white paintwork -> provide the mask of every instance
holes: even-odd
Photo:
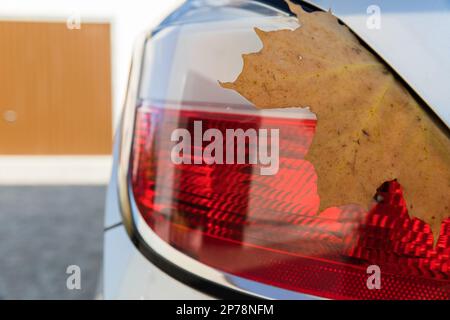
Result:
[[[122,221],[122,216],[120,210],[118,198],[118,187],[117,182],[118,178],[117,174],[118,170],[119,143],[120,139],[117,138],[118,135],[116,135],[113,151],[113,160],[110,181],[108,185],[105,203],[105,209],[104,224],[105,228],[107,228],[117,224]]]
[[[100,185],[107,184],[109,180],[111,172],[112,156],[2,156],[0,159],[0,185]]]
[[[210,297],[187,286],[174,279],[156,267],[139,252],[132,243],[123,226],[119,225],[105,232],[104,237],[103,268],[103,279],[99,282],[103,288],[99,288],[102,293],[98,296],[105,299],[135,299],[139,300],[162,299],[209,299]],[[105,229],[121,222],[121,216],[117,194],[117,176],[113,174],[108,187],[105,214]],[[113,172],[117,172],[116,162],[113,165]],[[118,148],[114,148],[114,153],[116,157]]]
[[[167,299],[183,300],[202,299],[210,299],[210,297],[179,282],[160,270],[147,260],[134,246],[129,239],[123,226],[120,226],[105,232],[104,243],[104,277],[103,279],[104,291],[103,299],[134,299],[138,300]]]
[[[422,97],[445,123],[450,127],[450,0],[435,0],[431,1],[419,0],[346,0],[337,1],[329,0],[305,1],[313,3],[326,10],[330,8],[334,14],[342,20],[399,73],[402,78]],[[369,29],[366,24],[368,16],[367,9],[370,5],[378,5],[381,10],[381,29]]]
[[[449,1],[415,1],[406,0],[389,1],[385,0],[371,1],[362,0],[354,1],[319,1],[313,1],[327,10],[330,6],[336,14],[356,32],[396,70],[430,105],[448,125],[450,120],[449,95],[446,90],[450,82],[450,48],[448,44],[450,40],[450,30]],[[156,268],[138,253],[131,243],[121,226],[106,232],[105,239],[105,298],[187,298],[191,297],[196,299],[207,298],[202,294],[172,279]],[[236,71],[236,64],[242,64],[237,59],[232,66],[218,66],[205,56],[219,47],[217,52],[222,58],[227,55],[222,51],[238,44],[232,42],[225,36],[223,45],[218,41],[212,41],[204,54],[198,57],[194,55],[189,58],[198,60],[194,74],[201,76],[196,79],[210,80],[210,75],[215,74],[214,79],[231,80]],[[379,4],[382,11],[382,30],[367,30],[366,23],[367,15],[366,10],[369,4]],[[111,225],[112,221],[120,221],[120,213],[117,204],[115,178],[110,185],[106,224]],[[230,48],[232,50],[256,51],[258,44],[253,36],[249,36],[249,41],[244,49]],[[189,88],[183,94],[185,98],[193,88]],[[433,6],[434,10],[425,10],[426,6]],[[195,34],[188,40],[197,41]],[[186,78],[179,80],[185,85]],[[186,77],[179,73],[178,77]]]

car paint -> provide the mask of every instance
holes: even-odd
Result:
[[[450,115],[448,85],[450,81],[450,62],[448,58],[450,51],[450,1],[436,1],[432,3],[424,1],[378,1],[381,11],[381,30],[367,28],[366,23],[368,17],[367,8],[373,1],[337,1],[317,0],[308,2],[316,5],[323,9],[332,8],[333,13],[343,21],[391,66],[429,105],[448,127],[450,120]],[[210,297],[172,278],[148,261],[135,247],[127,235],[123,226],[117,193],[117,179],[119,143],[120,137],[116,137],[112,175],[107,194],[105,217],[103,284],[103,298],[109,299],[206,299]]]
[[[312,3],[325,10],[331,9],[333,14],[337,16],[386,61],[434,111],[449,128],[450,126],[450,21],[450,0],[440,0],[427,1],[419,0],[364,0],[350,1],[316,0],[304,2]],[[380,29],[368,29],[367,20],[371,14],[368,8],[372,5],[377,5],[380,10]]]

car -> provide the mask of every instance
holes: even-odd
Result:
[[[155,29],[144,33],[136,42],[122,118],[115,139],[113,170],[107,193],[104,236],[103,299],[217,299],[231,298],[298,299],[446,299],[450,298],[449,244],[443,240],[434,249],[431,231],[420,221],[411,222],[403,203],[395,196],[399,186],[385,186],[384,196],[395,202],[395,208],[387,214],[382,208],[369,217],[356,210],[330,210],[322,215],[313,215],[318,205],[313,167],[302,160],[314,133],[316,116],[307,109],[257,110],[244,98],[232,90],[223,89],[219,82],[234,81],[242,69],[242,54],[259,51],[262,45],[253,28],[257,27],[266,31],[300,27],[284,1],[222,1],[195,0],[185,2]],[[448,84],[450,80],[450,4],[446,1],[344,1],[298,1],[307,12],[329,9],[358,36],[367,48],[382,59],[418,100],[429,107],[443,127],[448,129],[450,117]],[[264,158],[253,158],[262,155],[252,148],[252,135],[262,128],[270,130],[265,133],[265,145],[280,145],[279,156],[279,169],[265,175],[254,168],[264,169]],[[232,154],[234,146],[228,151],[210,148],[205,156],[208,142],[223,141],[215,147],[231,144],[223,135],[230,129],[231,139],[248,139],[241,161],[233,155],[228,163],[224,154]],[[283,139],[282,132],[290,132],[296,139]],[[414,240],[396,237],[402,234],[413,236]],[[445,229],[450,230],[448,219]]]

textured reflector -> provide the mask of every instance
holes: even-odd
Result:
[[[420,220],[409,218],[400,186],[396,181],[386,182],[374,196],[382,201],[375,204],[369,213],[355,206],[328,209],[318,214],[319,199],[316,184],[317,177],[311,164],[303,159],[313,138],[315,121],[311,120],[188,110],[145,106],[138,107],[134,140],[131,174],[133,193],[138,209],[149,226],[165,241],[182,252],[207,265],[234,275],[266,284],[298,292],[336,299],[450,299],[450,268],[449,264],[450,244],[450,219],[443,223],[439,240],[434,248],[431,229]],[[193,123],[202,120],[203,129],[216,128],[225,134],[225,129],[275,128],[280,130],[280,167],[277,175],[265,176],[259,174],[258,165],[244,164],[184,164],[176,165],[172,163],[170,153],[174,144],[170,139],[172,131],[177,128],[187,128],[194,137]],[[367,289],[367,268],[370,264],[381,267],[381,289]]]

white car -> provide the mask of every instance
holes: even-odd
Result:
[[[310,215],[318,201],[311,193],[314,187],[311,167],[300,163],[293,171],[281,167],[275,176],[260,176],[252,169],[255,164],[206,164],[201,161],[195,165],[173,163],[171,159],[174,129],[182,128],[194,135],[196,121],[202,121],[203,128],[268,128],[280,126],[299,138],[288,142],[300,162],[313,133],[316,118],[308,110],[263,112],[256,110],[249,102],[232,90],[223,89],[217,81],[234,81],[242,69],[242,53],[258,52],[263,46],[253,30],[255,26],[265,30],[298,28],[298,24],[283,1],[194,0],[186,2],[162,22],[159,27],[146,33],[137,42],[133,59],[121,125],[116,135],[113,172],[107,195],[104,240],[103,297],[107,299],[195,299],[228,298],[305,299],[450,299],[450,241],[450,224],[449,220],[436,250],[430,242],[431,231],[419,222],[411,223],[400,202],[389,217],[380,208],[376,218],[368,216],[362,223],[343,209],[324,215]],[[317,0],[300,2],[309,11],[329,9],[359,37],[369,48],[389,65],[423,104],[428,106],[447,130],[450,123],[450,1],[372,0],[337,1]],[[381,271],[381,286],[370,287],[370,278]],[[414,237],[406,246],[396,234],[407,233]],[[386,200],[397,201],[391,186],[384,191]],[[359,239],[356,243],[350,239],[356,231]],[[388,219],[398,219],[393,223],[385,223]]]

